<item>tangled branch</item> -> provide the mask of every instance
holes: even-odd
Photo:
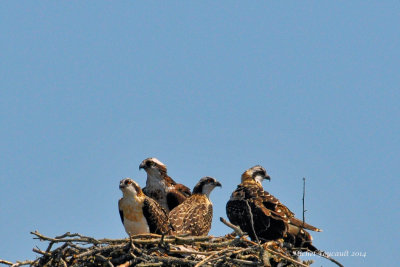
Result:
[[[0,263],[14,267],[26,265],[34,266],[60,266],[64,267],[93,266],[125,267],[132,266],[189,266],[193,267],[208,266],[258,266],[262,265],[276,266],[279,262],[280,266],[295,267],[299,266],[304,267],[310,266],[306,263],[298,261],[297,256],[283,248],[279,242],[273,241],[261,245],[249,240],[239,227],[232,225],[221,218],[221,220],[236,232],[221,237],[205,236],[163,236],[152,234],[135,235],[128,239],[97,239],[76,233],[72,234],[68,232],[60,236],[54,237],[48,237],[36,231],[31,233],[35,239],[48,243],[47,249],[43,250],[37,247],[32,250],[39,255],[36,260],[12,263],[1,259]]]

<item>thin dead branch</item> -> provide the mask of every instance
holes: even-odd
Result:
[[[220,217],[220,221],[226,225],[227,226],[234,230],[235,234],[240,237],[244,236],[245,235],[247,234],[241,230],[239,226],[234,225],[231,223],[225,220],[224,218]]]
[[[257,235],[255,230],[253,216],[250,205],[249,204],[247,199],[246,202],[246,203],[248,211],[250,216],[250,220],[252,229],[252,231],[257,242],[257,243],[261,243],[260,242]]]
[[[305,219],[305,211],[306,213],[305,206],[305,193],[306,179],[307,178],[303,177],[303,190],[302,205],[302,216],[303,226],[302,226],[304,229]]]

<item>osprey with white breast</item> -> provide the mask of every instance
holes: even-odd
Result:
[[[165,234],[169,232],[170,226],[167,213],[157,202],[145,195],[140,187],[136,182],[129,178],[126,178],[120,181],[119,187],[123,194],[123,197],[119,200],[118,204],[121,220],[128,235],[133,235],[147,233]]]
[[[175,234],[188,234],[196,236],[207,235],[210,230],[213,214],[213,207],[209,197],[212,190],[216,187],[221,187],[221,183],[211,177],[202,177],[193,190],[193,194],[182,203],[173,209],[169,214],[170,221]]]
[[[177,184],[172,178],[168,176],[167,171],[167,167],[162,162],[155,158],[147,158],[140,163],[139,169],[144,169],[147,174],[146,187],[143,188],[143,193],[155,200],[168,212],[177,206],[181,203],[188,197],[191,195],[190,189],[182,184]]]

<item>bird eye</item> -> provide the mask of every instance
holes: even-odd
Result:
[[[151,162],[149,161],[147,161],[146,164],[147,167],[150,167],[151,166]]]
[[[125,183],[127,185],[131,184],[132,182],[130,180],[126,180]]]

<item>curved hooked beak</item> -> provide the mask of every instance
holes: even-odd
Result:
[[[146,169],[146,166],[144,162],[142,162],[139,166],[139,170],[144,169]]]
[[[119,187],[119,189],[122,189],[126,187],[126,185],[122,182],[120,182]]]
[[[217,181],[213,184],[217,187],[222,187],[222,184],[218,181]]]

